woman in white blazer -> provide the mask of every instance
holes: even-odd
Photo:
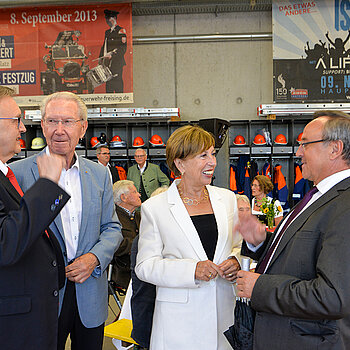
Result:
[[[236,198],[233,192],[210,185],[216,164],[214,145],[214,137],[200,127],[188,125],[178,129],[170,136],[166,148],[168,166],[177,175],[181,175],[181,180],[175,180],[167,191],[144,202],[141,208],[141,217],[140,234],[136,268],[136,273],[140,279],[156,285],[157,289],[150,348],[152,350],[218,350],[232,349],[222,333],[233,323],[234,293],[232,284],[240,267],[238,263],[241,243],[241,237],[234,229],[238,219]]]

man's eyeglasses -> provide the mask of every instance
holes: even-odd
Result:
[[[298,141],[299,146],[300,146],[304,149],[306,148],[304,147],[310,144],[322,142],[329,141],[326,139],[321,139],[319,140],[312,141],[306,142],[304,142]]]
[[[108,152],[103,152],[99,154],[103,155],[110,155],[110,153]]]
[[[56,127],[61,123],[63,127],[68,128],[73,128],[76,124],[77,123],[83,120],[84,119],[77,119],[79,120],[73,119],[67,119],[63,120],[59,119],[48,118],[43,121],[49,126],[52,127]]]
[[[18,117],[12,117],[0,118],[1,119],[13,120],[17,120],[17,124],[18,122],[17,126],[19,129],[21,121],[21,116]]]

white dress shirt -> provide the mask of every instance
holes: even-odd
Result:
[[[67,203],[63,208],[60,215],[61,217],[65,240],[68,261],[73,260],[76,256],[77,249],[78,245],[81,222],[82,210],[82,196],[80,175],[79,168],[79,159],[76,153],[75,156],[76,161],[69,170],[63,169],[59,181],[59,186],[63,188],[71,197]],[[50,155],[48,147],[46,149],[46,153]]]
[[[139,170],[140,170],[140,174],[142,175],[145,170],[147,166],[147,161],[145,161],[144,165],[141,169],[139,165],[137,165]]]

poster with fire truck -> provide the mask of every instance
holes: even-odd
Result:
[[[87,104],[100,104],[133,103],[133,76],[132,21],[131,4],[104,4],[100,5],[43,7],[27,8],[0,9],[0,85],[8,86],[14,89],[18,95],[17,100],[22,105],[32,105],[39,104],[46,95],[59,91],[69,91],[79,94]]]

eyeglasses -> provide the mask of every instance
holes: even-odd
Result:
[[[103,155],[110,155],[110,153],[108,152],[103,152],[99,154]]]
[[[329,141],[326,139],[322,139],[313,141],[305,142],[298,141],[299,146],[301,146],[304,150],[305,148],[305,146],[310,144],[322,142]]]
[[[17,126],[19,129],[21,121],[21,116],[18,117],[12,117],[0,118],[1,119],[13,120],[17,120],[17,124],[18,122]]]
[[[63,127],[68,128],[73,128],[76,124],[77,123],[83,120],[84,119],[77,119],[79,120],[73,119],[64,119],[66,120],[48,118],[43,121],[49,126],[52,127],[56,127],[61,123]]]
[[[134,155],[135,158],[142,158],[146,157],[146,155]]]

